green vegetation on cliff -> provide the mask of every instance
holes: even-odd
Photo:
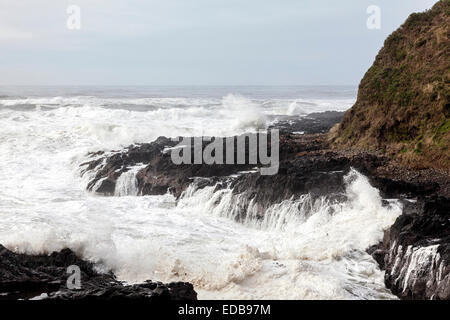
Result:
[[[417,168],[423,167],[450,168],[450,0],[441,0],[425,13],[413,13],[402,26],[388,37],[373,64],[360,83],[357,102],[345,115],[340,125],[332,130],[330,137],[336,147],[348,147],[382,151],[405,164]]]

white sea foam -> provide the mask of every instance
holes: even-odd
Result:
[[[118,197],[103,197],[84,191],[91,172],[79,178],[79,164],[87,160],[87,151],[115,150],[132,143],[152,141],[160,135],[173,136],[200,133],[207,135],[232,135],[259,128],[270,114],[286,114],[291,101],[247,99],[236,95],[221,99],[145,100],[128,101],[90,97],[67,97],[0,100],[0,181],[4,188],[0,188],[0,243],[20,252],[48,252],[68,247],[106,268],[112,268],[120,278],[131,282],[149,279],[165,281],[191,281],[202,298],[326,298],[330,299],[392,297],[384,288],[383,275],[373,260],[364,250],[381,239],[383,229],[390,225],[401,210],[395,203],[389,208],[382,207],[378,191],[372,188],[365,177],[355,172],[349,174],[347,192],[348,202],[330,203],[324,199],[314,201],[308,196],[287,200],[268,209],[262,220],[257,218],[258,208],[245,197],[235,196],[230,189],[215,191],[212,187],[198,190],[192,185],[177,204],[172,195],[129,197],[136,194],[136,167],[121,177],[116,190]],[[237,207],[247,205],[246,219],[236,223]],[[123,106],[133,102],[137,105],[146,104],[148,109]],[[42,108],[20,108],[25,104],[40,104]]]
[[[7,107],[13,109],[20,109],[28,106],[30,110],[38,110],[43,108],[52,109],[56,109],[62,107],[95,107],[111,109],[121,109],[145,112],[159,110],[171,117],[174,113],[183,112],[179,109],[186,109],[196,112],[212,111],[228,117],[231,115],[240,115],[249,122],[259,121],[263,121],[265,115],[305,115],[313,112],[336,111],[345,111],[354,104],[355,98],[325,99],[327,98],[311,99],[250,99],[238,94],[229,94],[221,98],[110,98],[89,96],[21,98],[11,99],[13,98],[0,99],[0,106]]]

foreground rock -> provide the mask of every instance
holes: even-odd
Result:
[[[181,282],[166,284],[158,282],[147,281],[143,283],[134,285],[127,285],[118,281],[112,273],[100,273],[96,271],[93,264],[80,259],[71,250],[67,249],[47,255],[33,255],[17,254],[0,245],[0,300],[37,299],[78,300],[196,300],[197,295],[191,284]],[[79,267],[81,272],[81,289],[68,290],[66,282],[69,276],[67,268],[73,265]]]
[[[450,300],[450,200],[446,198],[433,198],[421,200],[414,204],[405,207],[403,215],[399,217],[393,226],[385,234],[383,242],[371,249],[372,254],[385,269],[385,282],[387,287],[391,289],[393,293],[404,299],[429,299]]]

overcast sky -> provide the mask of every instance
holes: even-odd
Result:
[[[0,84],[7,85],[55,85],[306,85],[344,84],[357,85],[388,35],[402,24],[409,14],[430,8],[436,0],[201,0],[0,0]],[[381,30],[369,30],[365,24],[369,15],[365,12],[370,4],[381,7]],[[68,16],[66,9],[71,4],[81,7],[81,30],[69,30],[66,26]]]

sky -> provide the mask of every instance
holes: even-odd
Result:
[[[409,14],[429,9],[437,0],[195,0],[0,0],[0,85],[356,85],[373,62],[386,37],[401,25]],[[380,7],[381,29],[367,29],[369,15],[366,10],[371,4]],[[69,29],[67,25],[69,4],[80,7],[80,29]]]

